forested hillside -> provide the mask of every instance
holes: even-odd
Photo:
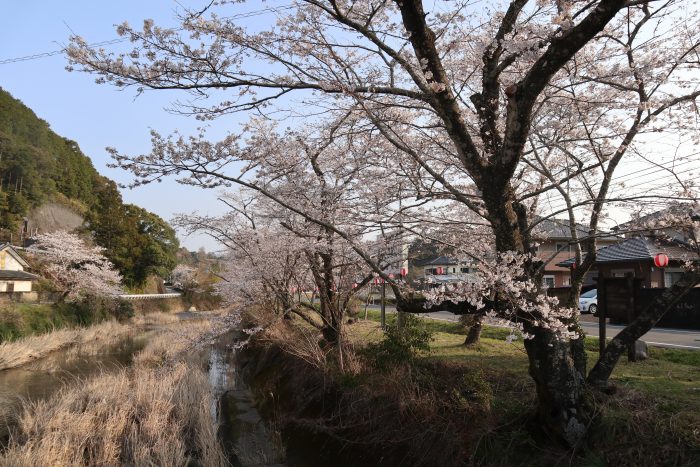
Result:
[[[174,231],[163,219],[137,206],[124,204],[115,183],[97,172],[90,159],[81,152],[77,143],[54,133],[46,122],[37,117],[32,110],[0,88],[0,242],[8,240],[10,232],[16,233],[29,210],[48,201],[55,201],[68,205],[85,217],[87,233],[100,245],[107,249],[106,255],[119,269],[128,285],[137,286],[150,274],[166,275],[174,266],[179,245]]]

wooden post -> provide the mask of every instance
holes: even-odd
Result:
[[[635,317],[634,288],[634,279],[632,274],[628,273],[626,276],[626,281],[627,303],[627,324],[632,323]],[[632,341],[628,347],[628,361],[633,362],[637,361],[636,355],[636,351],[635,347],[636,341]]]
[[[606,345],[606,313],[607,303],[606,280],[601,271],[598,277],[598,285],[597,298],[599,321],[599,351],[601,356],[603,355]]]
[[[382,282],[381,289],[381,309],[380,316],[381,328],[385,330],[386,322],[386,286],[385,282]]]

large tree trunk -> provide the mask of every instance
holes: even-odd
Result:
[[[591,418],[591,408],[586,402],[585,368],[580,368],[580,357],[577,356],[579,343],[575,341],[570,342],[559,338],[550,331],[542,329],[535,332],[535,337],[525,342],[529,363],[529,373],[536,383],[537,399],[537,416],[544,430],[556,439],[571,447],[575,447],[585,439]]]
[[[479,343],[482,330],[482,316],[474,316],[474,323],[470,327],[466,338],[464,344],[465,346],[474,345]]]
[[[543,429],[554,438],[570,447],[575,447],[585,439],[591,416],[591,408],[586,403],[585,352],[582,339],[570,341],[543,327],[529,325],[525,330],[534,336],[524,342],[529,361],[529,372],[536,385],[537,403],[537,414]],[[529,253],[531,249],[526,209],[514,202],[515,196],[508,186],[499,189],[495,183],[483,189],[490,216],[489,217],[496,240],[496,248],[498,252],[515,251],[522,254]],[[533,263],[526,270],[526,276],[523,280],[531,279],[536,283],[540,283],[542,274],[539,264]],[[569,325],[573,328],[577,328],[578,324],[575,318]]]

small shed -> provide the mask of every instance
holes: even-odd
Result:
[[[682,241],[657,238],[649,236],[639,236],[626,239],[616,244],[604,247],[598,250],[595,268],[606,277],[625,277],[629,275],[641,280],[641,286],[645,288],[659,288],[670,287],[682,276],[683,270],[682,265],[685,260],[698,258]],[[654,265],[654,257],[659,254],[664,254],[668,256],[670,262],[666,268],[659,268]],[[561,266],[570,268],[573,263],[573,258],[557,264]]]
[[[32,291],[32,283],[40,278],[39,276],[26,272],[24,269],[29,267],[28,263],[22,258],[12,245],[4,244],[0,246],[0,293],[16,293],[20,292],[27,293]]]

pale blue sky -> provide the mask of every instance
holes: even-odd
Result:
[[[163,110],[176,94],[165,92],[148,92],[136,99],[134,89],[118,90],[112,86],[95,84],[93,76],[78,72],[66,72],[66,56],[60,55],[0,65],[0,86],[25,103],[41,118],[47,121],[58,134],[77,141],[84,153],[90,157],[99,172],[120,183],[129,183],[130,173],[105,167],[110,159],[104,147],[113,146],[125,153],[140,153],[148,150],[150,127],[167,134],[176,129],[186,134],[193,131],[199,124],[194,119],[170,114]],[[3,14],[0,20],[0,60],[28,56],[61,49],[67,42],[72,30],[91,43],[117,38],[113,26],[125,20],[134,25],[140,25],[145,18],[154,18],[159,25],[170,26],[175,24],[173,17],[178,4],[171,0],[133,0],[111,1],[79,0],[61,1],[39,0],[7,1],[3,2]],[[180,185],[171,180],[165,182],[122,192],[125,201],[143,206],[168,220],[176,213],[195,211],[213,214],[223,211],[216,201],[217,192]],[[221,135],[235,130],[242,117],[228,117],[211,123],[215,134]],[[181,238],[188,248],[195,249],[202,245],[211,250],[216,245],[206,237]],[[266,18],[255,17],[244,20],[250,24]],[[193,7],[207,2],[187,2]],[[250,9],[261,8],[252,1]]]
[[[185,134],[193,132],[199,124],[194,119],[170,114],[163,110],[173,98],[185,96],[171,92],[147,92],[136,99],[134,89],[119,90],[108,85],[95,85],[94,77],[83,73],[65,71],[66,59],[61,54],[49,57],[0,65],[0,86],[34,110],[39,117],[47,121],[58,134],[76,141],[101,173],[120,183],[129,183],[131,174],[105,167],[110,160],[104,148],[113,145],[123,153],[132,154],[149,151],[150,127],[166,135],[176,129]],[[72,30],[91,44],[117,38],[114,26],[126,20],[134,26],[140,25],[145,18],[152,18],[161,26],[175,26],[174,13],[179,7],[174,0],[124,0],[120,1],[72,0],[32,0],[16,1],[4,0],[0,23],[0,61],[59,50],[65,45]],[[196,211],[212,214],[223,213],[223,207],[215,200],[218,192],[179,185],[173,179],[161,183],[122,192],[125,201],[143,206],[168,220],[176,213]],[[695,148],[678,149],[678,141],[663,134],[649,138],[657,155],[694,154]],[[210,123],[212,133],[216,138],[236,129],[246,116],[229,116]],[[289,5],[289,0],[250,1],[235,13]],[[182,239],[187,248],[194,249],[202,246],[213,250],[217,246],[205,236]],[[273,19],[270,14],[243,18],[242,23],[253,28],[263,28]],[[639,181],[641,175],[635,175],[635,182],[668,184],[672,175],[665,175],[663,180],[658,180],[658,169],[653,169]],[[648,165],[629,161],[617,171],[622,177]],[[187,1],[192,9],[207,4],[209,0]],[[627,220],[623,214],[618,221]]]

